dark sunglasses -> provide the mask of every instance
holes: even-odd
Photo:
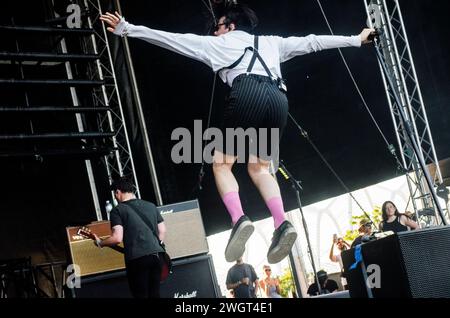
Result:
[[[265,269],[266,273],[267,272],[269,271],[270,273],[271,269]]]
[[[225,23],[219,23],[215,25],[215,31],[218,31],[222,25],[228,25]]]

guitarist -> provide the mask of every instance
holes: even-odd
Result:
[[[143,200],[137,199],[134,193],[134,187],[132,183],[125,178],[120,178],[113,183],[111,188],[119,205],[111,211],[110,218],[112,230],[112,234],[109,238],[102,240],[95,235],[96,245],[100,247],[117,245],[123,241],[127,276],[131,292],[135,298],[160,298],[160,281],[162,266],[160,253],[164,252],[159,241],[163,241],[166,230],[163,218],[154,204]]]

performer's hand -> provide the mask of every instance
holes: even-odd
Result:
[[[242,279],[241,282],[242,284],[249,285],[250,283],[250,279],[247,277],[246,277]]]
[[[100,244],[102,240],[95,234],[93,234],[95,239],[95,242],[94,242],[97,247],[102,247]]]
[[[116,10],[115,15],[114,15],[108,12],[105,14],[100,16],[100,20],[101,20],[109,25],[110,27],[107,28],[108,31],[114,33],[115,30],[119,23],[122,18],[122,17]]]
[[[374,42],[370,39],[369,38],[372,34],[372,37],[375,33],[376,32],[375,29],[366,28],[365,30],[364,28],[360,35],[361,36],[361,40],[362,44],[366,44]]]

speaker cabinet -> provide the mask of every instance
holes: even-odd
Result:
[[[80,277],[91,275],[123,269],[125,268],[124,255],[116,250],[106,247],[101,249],[97,247],[91,239],[87,239],[77,234],[79,227],[68,227],[66,230],[72,263],[77,265],[75,268],[75,273]],[[111,233],[110,221],[93,222],[87,226],[92,232],[103,238],[109,237]]]
[[[221,292],[217,280],[211,255],[204,255],[182,260],[175,261],[175,266],[173,272],[165,282],[161,284],[161,297],[166,298],[217,298],[221,297]]]
[[[372,264],[380,267],[380,288],[368,288],[360,265],[354,270],[348,270],[355,261],[354,249],[342,253],[343,260],[351,297],[367,298],[369,289],[375,298],[450,298],[450,226],[400,233],[362,245],[362,257],[366,268]]]
[[[209,250],[198,201],[194,200],[175,204],[162,206],[158,208],[164,219],[167,230],[165,241],[166,248],[168,253],[172,259],[176,259],[203,254],[207,254]]]
[[[176,260],[173,264],[173,272],[166,281],[161,284],[161,298],[217,298],[222,296],[218,284],[211,255],[203,255],[201,256]],[[106,273],[89,277],[81,278],[81,288],[70,289],[68,294],[72,297],[81,298],[132,298],[127,281],[126,272],[123,270],[112,273]]]

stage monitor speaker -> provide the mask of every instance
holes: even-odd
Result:
[[[164,240],[168,254],[174,259],[182,258],[196,255],[207,254],[209,250],[198,200],[179,203],[158,207],[158,209],[162,215],[167,229],[166,236]]]
[[[98,248],[91,239],[87,239],[77,234],[79,227],[67,227],[66,231],[68,239],[72,263],[77,265],[75,269],[77,276],[84,276],[98,274],[123,269],[125,268],[124,258],[123,254],[111,248]],[[111,235],[110,221],[93,222],[87,226],[90,230],[101,238],[105,238]]]
[[[362,245],[361,251],[363,262],[367,269],[370,265],[379,265],[380,273],[380,283],[379,288],[368,288],[360,264],[353,270],[348,270],[355,261],[354,249],[342,253],[343,261],[351,298],[367,298],[370,290],[374,298],[450,298],[450,226],[399,233]],[[373,272],[367,274],[371,276]]]
[[[161,298],[220,298],[221,294],[214,269],[212,258],[209,254],[190,258],[176,260],[173,264],[173,272],[166,281],[161,284]],[[112,273],[106,273],[94,276],[81,278],[81,288],[68,289],[69,296],[79,298],[132,298],[127,281],[126,272],[123,270]]]

